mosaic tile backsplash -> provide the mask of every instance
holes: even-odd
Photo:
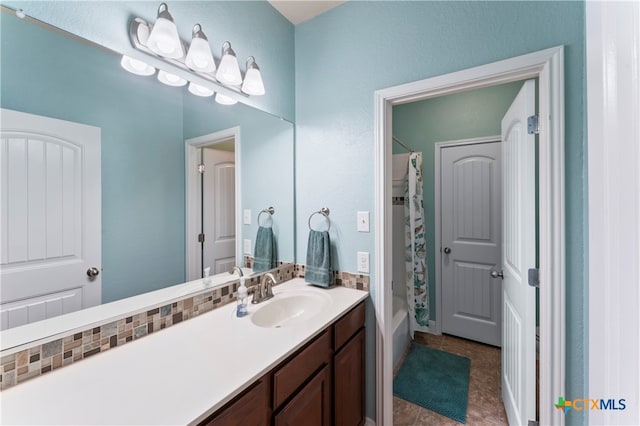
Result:
[[[7,349],[0,359],[0,389],[3,390],[44,374],[138,339],[235,301],[239,281],[235,280],[219,288],[206,290],[174,302],[153,307],[145,311],[113,320],[107,323],[59,337],[55,340],[25,348],[13,353]],[[334,271],[334,284],[369,291],[369,276],[365,275]],[[279,284],[295,277],[304,277],[304,265],[284,264],[280,262],[274,272]],[[261,276],[247,278],[246,285],[250,288],[258,284]],[[244,263],[253,260],[247,256]]]

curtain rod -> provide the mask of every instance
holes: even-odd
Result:
[[[414,150],[410,148],[405,144],[394,136],[392,136],[393,141],[394,141],[399,144],[407,150],[411,152],[415,152]]]

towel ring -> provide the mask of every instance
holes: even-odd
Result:
[[[267,213],[269,216],[270,217],[275,213],[275,209],[273,207],[269,207],[260,211],[260,212],[258,215],[257,220],[258,226],[262,226],[260,223],[260,218],[263,213]]]
[[[329,231],[331,226],[331,222],[329,218],[330,211],[328,207],[323,207],[321,210],[313,212],[309,217],[308,222],[308,226],[310,230],[313,230],[311,226],[311,219],[314,215],[319,214],[323,215],[327,219],[328,223],[328,226],[327,231]]]

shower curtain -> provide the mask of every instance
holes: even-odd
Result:
[[[406,238],[405,236],[407,282],[407,300],[410,319],[410,333],[413,340],[415,331],[427,331],[429,316],[429,293],[426,260],[426,246],[423,201],[422,153],[410,153],[404,201]]]

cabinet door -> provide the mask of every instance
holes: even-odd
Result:
[[[364,411],[365,404],[364,385],[364,373],[365,363],[364,356],[365,346],[364,329],[362,329],[335,355],[334,362],[334,386],[335,426],[350,426],[363,425],[365,420]]]
[[[330,366],[324,366],[314,377],[311,381],[298,392],[295,396],[275,417],[275,426],[329,426],[331,422],[331,381]]]
[[[271,412],[269,406],[270,402],[269,393],[269,380],[265,378],[259,381],[256,385],[237,399],[230,405],[214,416],[200,425],[210,426],[264,426],[269,425]]]

